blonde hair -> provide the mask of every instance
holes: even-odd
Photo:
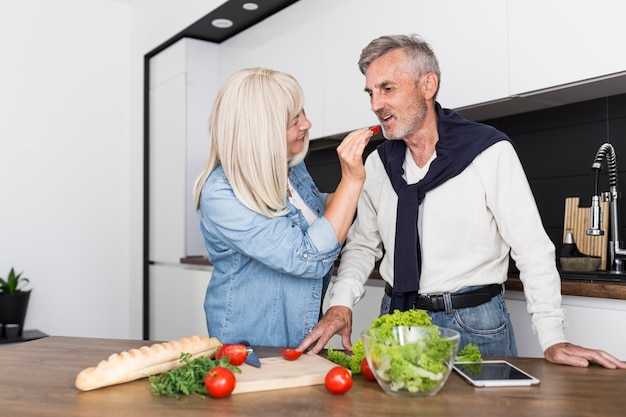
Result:
[[[286,214],[286,192],[288,184],[288,167],[296,165],[304,159],[308,150],[309,134],[305,132],[304,149],[299,153],[288,159],[286,138],[287,126],[303,110],[304,96],[302,89],[294,77],[288,74],[265,68],[250,68],[240,70],[229,77],[220,88],[214,104],[209,123],[210,147],[207,162],[194,187],[194,207],[198,209],[203,186],[212,171],[221,164],[237,198],[250,209],[268,217],[276,217]]]

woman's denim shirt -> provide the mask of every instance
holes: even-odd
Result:
[[[245,339],[253,345],[296,347],[316,324],[320,316],[322,301],[332,273],[333,264],[339,254],[341,246],[331,225],[323,215],[326,193],[319,193],[303,162],[289,169],[289,180],[306,203],[320,217],[309,226],[299,209],[288,203],[289,212],[284,217],[268,218],[249,209],[238,200],[221,166],[216,167],[203,186],[198,211],[203,235],[213,271],[207,290],[204,304],[209,335],[218,338],[224,343],[235,343]]]

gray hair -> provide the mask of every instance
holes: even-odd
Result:
[[[393,35],[383,36],[373,40],[362,50],[359,60],[358,66],[362,74],[365,74],[372,61],[396,49],[402,49],[407,56],[410,64],[414,71],[416,82],[424,73],[433,72],[441,79],[439,64],[431,46],[418,35]]]

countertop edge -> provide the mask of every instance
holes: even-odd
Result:
[[[625,279],[622,275],[619,280],[611,281],[610,275],[601,272],[597,275],[591,274],[586,274],[574,277],[575,274],[570,274],[573,278],[568,278],[568,273],[563,271],[561,282],[561,291],[562,295],[567,295],[587,297],[626,300],[626,283]],[[506,290],[511,291],[523,291],[523,286],[521,281],[516,273],[511,273],[505,284]],[[180,259],[181,264],[194,265],[211,265],[206,257],[199,256],[197,257],[185,257]],[[370,276],[370,280],[382,280],[376,268]]]

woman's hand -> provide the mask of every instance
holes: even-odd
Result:
[[[337,153],[339,158],[342,174],[341,180],[337,187],[336,191],[328,196],[325,203],[326,211],[324,215],[330,223],[335,231],[338,241],[342,243],[344,242],[353,220],[357,205],[358,200],[366,175],[363,160],[363,156],[364,150],[374,133],[371,129],[362,128],[347,135],[337,149]]]
[[[365,170],[363,164],[363,156],[364,150],[374,133],[371,129],[364,128],[352,132],[346,136],[337,148],[338,155],[342,173],[342,177],[348,180],[362,183],[365,179]]]

